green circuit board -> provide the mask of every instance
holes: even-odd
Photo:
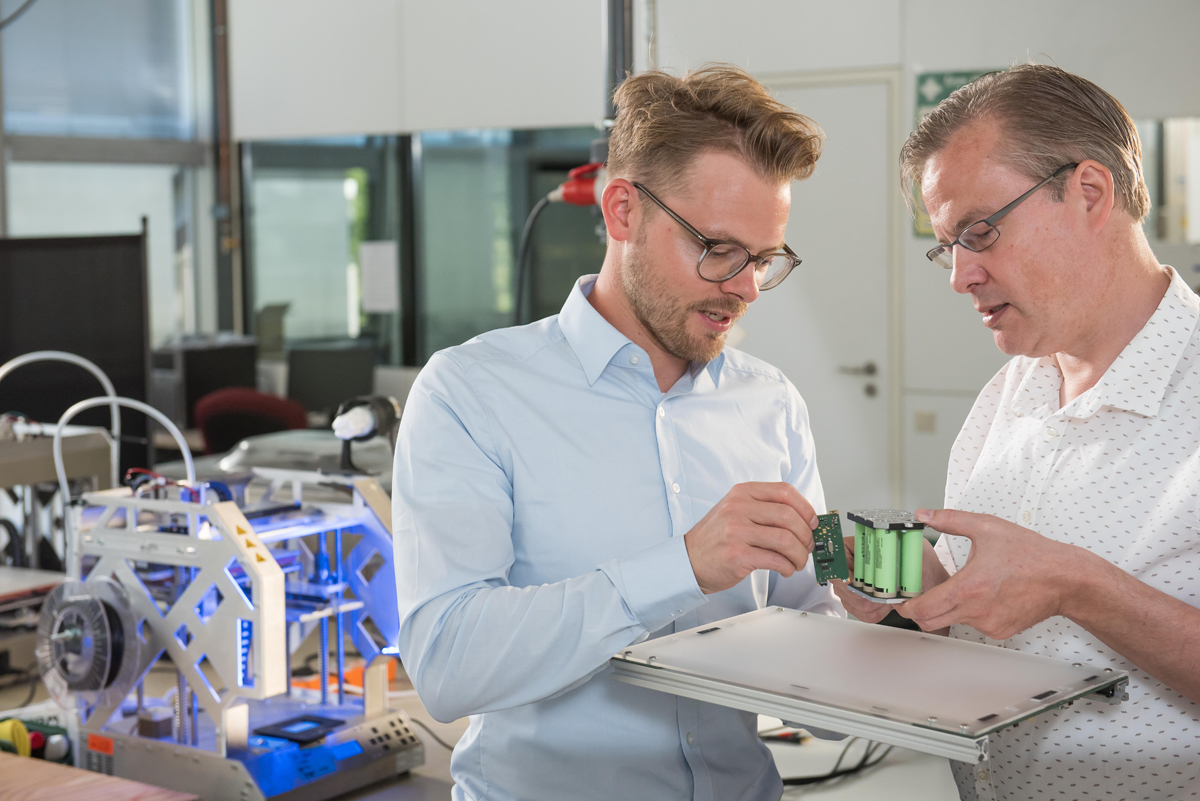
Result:
[[[835,510],[828,514],[818,516],[818,526],[813,532],[814,549],[812,556],[817,581],[823,586],[831,579],[849,581],[850,575],[846,558],[839,513]]]

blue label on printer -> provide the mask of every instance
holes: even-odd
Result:
[[[335,771],[335,759],[329,748],[324,746],[319,746],[311,748],[305,748],[289,753],[293,761],[297,775],[305,783],[312,781],[320,777]]]
[[[363,753],[363,748],[359,742],[352,740],[332,746],[330,749],[335,760],[340,761]]]

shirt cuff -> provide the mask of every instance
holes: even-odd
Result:
[[[681,615],[691,611],[705,603],[706,599],[698,585],[687,552],[684,537],[676,536],[626,557],[602,565],[598,568],[607,574],[622,597],[629,610],[648,632],[656,632]]]

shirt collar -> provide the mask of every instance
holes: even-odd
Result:
[[[1106,406],[1152,418],[1157,416],[1171,379],[1200,319],[1200,299],[1172,267],[1172,280],[1156,311],[1094,386],[1062,410],[1069,417],[1088,418]],[[1012,411],[1019,416],[1052,413],[1056,408],[1062,377],[1052,357],[1044,357],[1035,361],[1020,383],[1011,404]]]
[[[1172,267],[1171,282],[1158,307],[1141,331],[1128,344],[1092,390],[1082,396],[1078,416],[1089,417],[1105,405],[1149,417],[1155,417],[1159,412],[1171,379],[1200,318],[1200,299]]]
[[[632,342],[614,327],[592,306],[587,297],[594,287],[598,275],[587,275],[580,278],[573,287],[558,317],[558,323],[568,343],[581,363],[589,384],[593,385],[618,351]]]
[[[594,288],[598,275],[582,276],[574,285],[559,314],[558,323],[568,343],[581,363],[589,384],[593,385],[620,349],[632,343],[628,338],[609,323],[591,304],[587,298]],[[695,362],[689,367],[693,379],[706,369],[715,386],[719,386],[720,373],[726,359],[723,352],[706,364]]]

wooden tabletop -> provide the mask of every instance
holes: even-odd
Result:
[[[199,796],[159,788],[133,781],[114,777],[31,758],[24,758],[0,751],[0,801],[153,801],[198,801]]]

